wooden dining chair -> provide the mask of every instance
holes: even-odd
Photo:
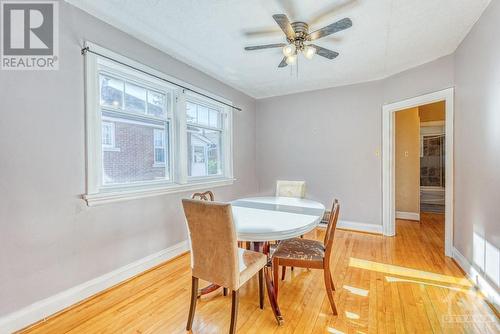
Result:
[[[240,287],[257,273],[259,274],[259,298],[260,308],[263,309],[264,296],[263,269],[267,263],[267,256],[258,252],[237,248],[237,239],[235,227],[233,222],[231,206],[229,203],[222,203],[189,199],[183,199],[182,202],[188,226],[191,246],[192,287],[190,309],[186,329],[191,330],[196,307],[198,292],[198,280],[202,279],[232,290],[232,303],[230,333],[234,333],[236,329],[238,302],[238,292]]]
[[[323,269],[326,292],[334,315],[338,315],[333,297],[333,292],[335,289],[330,268],[330,259],[333,247],[334,235],[339,214],[340,206],[335,198],[333,205],[329,221],[325,233],[325,237],[323,242],[314,240],[295,238],[282,241],[277,247],[272,257],[273,268],[274,288],[276,301],[278,297],[278,271],[280,265],[314,269]]]

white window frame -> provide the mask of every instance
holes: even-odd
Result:
[[[104,56],[102,57],[89,52],[85,57],[86,117],[87,177],[87,190],[83,197],[89,206],[171,193],[185,192],[234,184],[233,171],[232,108],[203,97],[165,82],[161,78],[199,92],[232,106],[232,102],[184,82],[92,43],[86,41],[85,46],[89,46],[91,50]],[[99,84],[99,73],[104,66],[113,76],[123,74],[119,78],[134,82],[130,78],[136,77],[150,81],[154,84],[151,90],[163,92],[162,87],[167,87],[172,91],[171,113],[168,117],[169,153],[165,158],[169,162],[170,172],[170,180],[159,180],[129,183],[122,185],[104,186],[102,182],[102,125]],[[195,178],[188,178],[188,172],[187,168],[188,158],[186,112],[186,100],[194,98],[218,107],[221,112],[224,130],[222,141],[223,171],[222,175]],[[131,66],[141,70],[137,71],[125,65]],[[140,71],[146,72],[154,76],[148,76]]]

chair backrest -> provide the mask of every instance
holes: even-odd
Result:
[[[212,191],[206,191],[202,193],[194,193],[191,198],[193,199],[206,200],[214,201],[214,195]]]
[[[326,229],[324,241],[325,251],[325,258],[329,261],[333,246],[334,236],[335,231],[339,215],[340,205],[336,198],[333,203],[332,208],[330,215],[328,224]]]
[[[183,199],[182,202],[190,236],[191,246],[191,259],[192,275],[207,281],[235,290],[239,288],[239,269],[236,231],[233,222],[231,206],[229,203],[224,203],[187,199]]]
[[[276,183],[276,196],[304,198],[306,189],[305,188],[305,181],[294,181],[278,180]]]

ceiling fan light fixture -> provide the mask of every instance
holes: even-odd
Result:
[[[295,54],[296,48],[294,44],[289,44],[283,47],[283,54],[285,57],[289,57]]]
[[[289,65],[291,65],[295,63],[297,59],[297,55],[295,54],[291,55],[286,57],[286,63]]]
[[[309,45],[305,47],[303,52],[305,57],[308,59],[312,59],[316,52],[317,51],[315,47]]]

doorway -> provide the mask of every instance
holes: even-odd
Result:
[[[396,232],[395,224],[396,218],[419,220],[421,211],[442,212],[445,216],[445,254],[451,257],[453,248],[453,112],[453,88],[420,96],[383,106],[383,227],[384,235],[393,236]],[[402,113],[397,115],[402,110],[414,110],[403,117],[412,121],[411,126],[407,131],[412,133],[411,141],[398,147],[396,143],[397,136],[396,121]],[[396,193],[398,165],[406,165],[414,170],[412,178],[406,180],[410,185],[411,191],[398,198],[400,192]],[[435,107],[441,104],[444,108],[444,120],[433,120],[428,118],[428,113],[419,113],[419,109],[426,110],[430,106]],[[397,210],[397,205],[403,208],[409,211]],[[401,164],[396,164],[399,159]]]

